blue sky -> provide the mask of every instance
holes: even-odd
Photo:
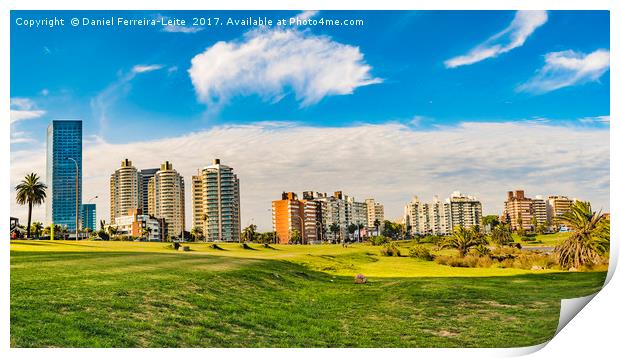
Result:
[[[11,46],[12,153],[19,153],[43,147],[48,120],[59,118],[82,118],[87,141],[117,145],[163,140],[203,131],[215,131],[222,127],[275,123],[279,131],[288,128],[367,128],[396,125],[398,129],[424,133],[458,129],[465,124],[503,123],[553,131],[567,129],[576,135],[591,132],[608,136],[609,106],[609,13],[605,11],[557,11],[519,14],[513,11],[325,11],[304,14],[312,19],[363,18],[363,27],[291,27],[256,30],[245,27],[223,26],[166,32],[159,27],[129,28],[62,27],[34,29],[16,25],[17,17],[30,18],[115,17],[140,18],[175,17],[189,19],[196,16],[289,18],[300,13],[291,11],[218,12],[118,12],[34,12],[12,11]],[[403,189],[403,202],[418,191],[416,187]],[[596,175],[607,173],[607,181],[596,185],[608,191],[608,166]],[[327,192],[337,188],[313,188]],[[608,199],[601,202],[600,207],[608,207]],[[208,156],[229,152],[203,153]],[[402,210],[395,205],[394,214]],[[445,188],[442,193],[457,189]]]

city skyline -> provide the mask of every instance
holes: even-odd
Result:
[[[464,12],[347,12],[327,11],[307,16],[339,17],[347,14],[367,20],[363,28],[298,28],[254,30],[231,28],[216,31],[170,32],[147,30],[74,31],[58,29],[28,33],[12,24],[11,78],[11,215],[23,217],[25,209],[14,204],[14,186],[28,171],[44,174],[45,151],[43,130],[53,118],[84,119],[83,158],[83,198],[96,197],[98,219],[109,217],[107,179],[122,158],[129,158],[137,168],[154,168],[168,159],[186,179],[213,157],[233,166],[242,181],[242,228],[253,221],[264,229],[269,227],[269,203],[284,190],[299,192],[307,190],[344,191],[361,200],[370,195],[385,205],[385,216],[392,219],[401,215],[403,205],[413,194],[428,202],[433,195],[445,196],[457,189],[483,200],[485,213],[500,214],[507,189],[519,187],[534,195],[564,195],[591,200],[594,208],[609,211],[609,16],[607,12],[518,12],[510,11]],[[291,73],[268,83],[252,77],[224,77],[244,67],[258,69],[278,65]],[[274,64],[262,56],[240,57],[241,50],[260,51],[252,47],[260,41],[280,56]],[[93,53],[75,53],[86,40],[109,52],[120,54],[104,63]],[[297,55],[286,44],[303,45],[311,41],[334,55],[323,57],[313,51]],[[204,72],[214,57],[232,59],[215,74]],[[351,66],[353,75],[331,83],[328,69],[342,74],[340,65]],[[124,16],[181,16],[184,12],[136,12]],[[190,195],[185,191],[185,223],[191,223]],[[304,79],[309,84],[329,84],[317,90],[286,78]],[[294,16],[296,11],[253,13],[271,16]],[[291,65],[296,55],[308,60],[300,69]],[[43,221],[40,208],[34,208],[33,220]],[[582,72],[559,66],[569,60]],[[469,31],[455,31],[460,25]],[[290,41],[278,42],[278,35]]]

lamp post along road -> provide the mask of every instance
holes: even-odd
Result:
[[[75,184],[76,191],[75,196],[76,194],[75,203],[75,225],[76,241],[78,241],[79,231],[79,167],[76,160],[74,158],[68,157],[67,159],[72,161],[75,165],[76,169],[76,173]]]

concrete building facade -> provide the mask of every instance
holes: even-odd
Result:
[[[193,227],[202,231],[206,240],[213,241],[235,242],[240,241],[241,230],[240,223],[240,189],[239,180],[231,167],[221,164],[219,159],[214,159],[212,164],[200,170],[197,175],[192,177],[192,195]]]
[[[110,176],[110,222],[113,223],[116,217],[125,216],[129,215],[130,210],[142,208],[142,187],[138,170],[132,164],[131,160],[125,159],[121,162],[121,166]]]
[[[185,196],[184,179],[172,166],[172,164],[167,161],[160,166],[160,168],[149,181],[148,188],[148,214],[158,219],[163,219],[165,222],[165,226],[162,231],[166,232],[164,239],[173,238],[181,238],[185,229]]]

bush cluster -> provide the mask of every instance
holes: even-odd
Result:
[[[400,251],[395,244],[391,243],[388,243],[384,245],[384,246],[380,251],[381,255],[386,256],[401,256],[401,255]]]
[[[368,243],[369,242],[374,246],[378,246],[387,244],[390,240],[386,237],[381,235],[377,236],[373,236],[368,239]]]
[[[432,261],[434,258],[429,249],[424,246],[420,245],[413,245],[409,250],[409,256],[413,258],[416,258],[427,261]]]
[[[468,267],[472,268],[477,267],[490,267],[495,263],[490,257],[486,256],[480,256],[468,255],[464,257],[454,256],[439,256],[435,257],[435,261],[440,264],[449,266],[454,267]]]
[[[506,247],[496,249],[485,255],[468,255],[464,257],[452,256],[436,256],[434,260],[438,264],[456,267],[488,267],[495,266],[499,268],[515,268],[527,270],[536,269],[549,269],[558,267],[558,259],[556,254],[550,253],[524,252],[514,248]]]

